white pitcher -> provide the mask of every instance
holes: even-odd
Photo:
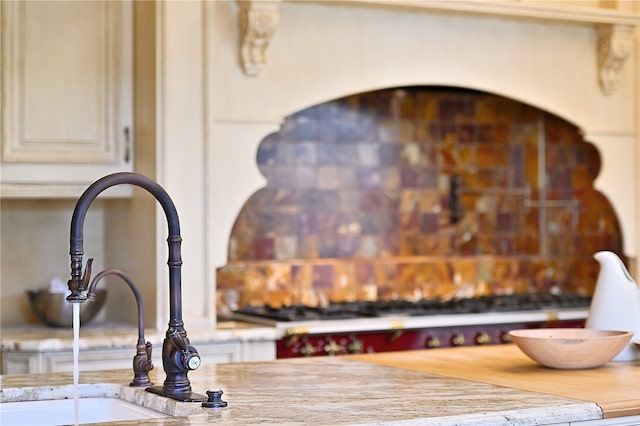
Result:
[[[631,331],[635,333],[630,342],[612,361],[631,361],[640,359],[640,351],[635,347],[634,342],[640,339],[640,289],[630,275],[622,261],[615,253],[608,251],[600,251],[593,256],[600,264],[600,269],[590,307],[589,314],[585,327],[594,329],[607,330],[620,330]]]

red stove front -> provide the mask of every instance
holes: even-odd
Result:
[[[448,347],[512,343],[508,332],[515,329],[549,327],[584,327],[584,319],[577,319],[505,324],[497,324],[435,327],[416,329],[394,329],[372,332],[356,332],[321,334],[313,334],[300,330],[284,337],[276,342],[277,358],[287,358],[305,356],[317,356],[383,352]]]
[[[412,302],[401,301],[336,303],[322,308],[313,308],[302,306],[293,306],[274,309],[267,306],[248,307],[236,312],[236,319],[271,325],[282,331],[282,337],[277,342],[277,358],[336,355],[410,350],[430,348],[511,343],[509,331],[524,328],[559,327],[583,327],[591,298],[572,295],[530,294],[453,300],[444,302],[431,300]]]

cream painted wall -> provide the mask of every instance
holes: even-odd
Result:
[[[216,120],[278,121],[285,115],[307,106],[352,93],[407,84],[440,84],[465,86],[511,96],[544,108],[597,130],[632,128],[632,97],[626,95],[633,87],[633,67],[625,67],[622,85],[614,96],[603,95],[597,83],[595,37],[593,28],[573,25],[547,24],[491,18],[476,18],[465,16],[450,16],[394,10],[283,3],[280,8],[280,23],[268,49],[268,62],[264,72],[257,77],[248,77],[239,69],[237,46],[238,33],[234,23],[236,8],[234,2],[214,2],[218,17],[213,27],[216,71],[211,83],[216,95],[212,101]]]
[[[205,24],[202,3],[198,1],[181,2],[136,2],[136,171],[152,178],[162,185],[174,202],[180,218],[182,270],[182,317],[189,328],[211,328],[215,323],[213,284],[208,275],[205,186],[205,94],[204,63]],[[109,248],[107,256],[113,265],[122,265],[143,291],[147,325],[157,329],[165,329],[169,320],[169,283],[168,268],[167,221],[161,207],[152,196],[143,190],[136,190],[131,200],[111,203],[107,222],[112,233],[106,243]],[[110,306],[110,313],[120,311],[119,319],[131,322],[136,311],[130,296],[124,294],[128,289],[120,289],[123,303],[120,307]]]
[[[237,4],[233,1],[186,1],[138,2],[138,39],[146,32],[147,42],[138,48],[153,50],[137,80],[136,138],[137,170],[157,179],[174,198],[181,220],[183,241],[183,308],[186,328],[214,325],[215,268],[226,263],[226,246],[233,221],[247,198],[265,183],[255,164],[255,153],[260,140],[278,127],[283,117],[301,108],[355,92],[407,84],[447,84],[467,86],[510,96],[554,112],[584,128],[588,139],[607,152],[603,158],[607,169],[597,182],[607,192],[624,223],[626,254],[638,257],[640,197],[636,164],[640,164],[638,133],[640,86],[638,50],[624,67],[620,89],[612,96],[603,96],[596,81],[596,35],[592,29],[577,25],[550,25],[501,19],[435,15],[396,10],[322,6],[317,4],[284,2],[280,5],[280,23],[268,49],[266,69],[257,78],[244,75],[238,60]],[[136,194],[132,200],[92,206],[86,227],[87,252],[115,267],[129,268],[144,290],[152,327],[166,328],[168,303],[166,223],[156,204],[144,194]],[[68,201],[30,201],[2,200],[1,325],[27,322],[19,305],[20,294],[35,281],[44,285],[53,274],[68,274],[68,229],[73,203]],[[639,12],[638,1],[623,3],[627,7]],[[122,317],[114,307],[108,312],[116,318]],[[465,66],[456,65],[461,57],[467,61]]]
[[[156,9],[156,88],[157,92],[156,113],[156,178],[173,199],[180,216],[182,243],[182,296],[183,320],[191,327],[212,327],[215,323],[213,283],[206,266],[210,262],[207,245],[206,160],[206,145],[207,129],[205,117],[208,113],[205,96],[206,92],[205,45],[207,41],[204,3],[197,1],[178,2],[168,1],[158,3]],[[168,254],[166,241],[167,231],[166,221],[161,211],[157,210],[157,240],[156,255],[157,296],[156,303],[158,311],[156,323],[158,328],[166,326],[168,319],[169,284],[166,261]]]
[[[613,95],[602,94],[597,77],[597,35],[593,26],[434,14],[388,9],[282,2],[279,7],[280,21],[267,53],[268,60],[264,70],[258,77],[249,77],[242,72],[238,59],[238,29],[235,23],[237,6],[234,2],[208,2],[208,20],[211,24],[211,43],[208,47],[210,116],[209,163],[210,169],[208,195],[211,227],[210,260],[216,266],[226,263],[226,245],[232,221],[246,199],[265,183],[255,167],[255,153],[260,140],[287,115],[304,107],[352,93],[387,87],[417,84],[436,84],[468,87],[505,95],[553,112],[578,125],[602,152],[604,168],[597,184],[611,200],[622,221],[626,255],[637,258],[639,241],[638,132],[638,55],[634,54],[622,70],[619,87]],[[237,151],[252,153],[251,158],[238,160]]]
[[[63,200],[2,200],[0,207],[0,233],[1,237],[0,258],[0,325],[5,326],[29,323],[41,324],[30,312],[25,295],[26,290],[32,288],[48,288],[51,278],[59,278],[66,282],[70,277],[69,238],[71,216],[75,202]],[[95,258],[94,269],[103,268],[104,250],[103,242],[104,238],[104,204],[99,200],[93,203],[85,219],[84,234],[86,256]],[[95,319],[96,323],[104,318],[104,311],[102,316]]]
[[[155,219],[157,204],[154,198],[144,190],[134,189],[131,199],[110,201],[108,213],[105,217],[105,226],[107,238],[105,240],[106,264],[124,270],[135,283],[142,296],[145,313],[145,325],[149,328],[155,328],[158,314],[156,307],[157,281],[155,265],[158,261],[156,251],[156,223]],[[156,115],[155,111],[156,99],[156,68],[155,2],[135,2],[134,47],[135,54],[134,97],[134,133],[135,158],[134,170],[155,180],[156,148]],[[135,324],[137,319],[137,311],[134,298],[128,287],[118,278],[108,277],[110,290],[116,297],[110,298],[107,308],[110,320]]]

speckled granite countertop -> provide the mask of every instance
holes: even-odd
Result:
[[[204,365],[190,374],[193,391],[204,394],[208,390],[224,390],[223,399],[228,402],[228,407],[219,409],[203,409],[196,403],[179,403],[125,386],[119,387],[118,396],[179,417],[144,421],[137,424],[186,425],[202,425],[214,423],[234,425],[259,424],[329,424],[334,425],[357,424],[394,424],[447,425],[510,424],[533,425],[558,424],[602,418],[601,408],[592,402],[473,381],[373,364],[348,357],[316,357],[265,362]],[[29,399],[54,386],[65,386],[58,390],[60,397],[70,397],[72,374],[2,376],[1,402]],[[105,373],[89,372],[80,374],[81,387],[99,392],[113,393],[113,385],[108,392],[104,385],[88,387],[87,384],[128,384],[133,374],[128,370],[113,370]],[[164,380],[164,373],[159,365],[151,374],[151,379],[158,384]]]
[[[29,325],[25,326],[5,327],[1,328],[1,349],[7,351],[24,351],[39,352],[65,350],[73,350],[73,329]],[[195,344],[230,341],[267,340],[276,340],[276,331],[271,327],[232,321],[234,322],[220,322],[215,330],[191,328],[187,330],[190,341]],[[134,348],[137,341],[138,331],[136,326],[107,323],[105,324],[89,324],[80,328],[80,341],[81,349]],[[165,335],[165,330],[145,330],[145,340],[150,342],[157,347],[161,346]]]

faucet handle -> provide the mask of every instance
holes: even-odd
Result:
[[[145,347],[146,356],[147,358],[145,363],[143,367],[146,371],[151,371],[154,367],[152,360],[152,346],[151,342],[146,342]]]
[[[92,264],[94,259],[91,258],[87,261],[83,275],[81,280],[75,279],[68,280],[68,287],[71,292],[70,296],[67,296],[66,300],[72,303],[80,303],[86,301],[87,297],[85,293],[88,289],[90,283],[91,275]]]
[[[129,386],[146,387],[153,385],[149,377],[148,372],[154,368],[153,362],[151,360],[151,343],[149,342],[144,343],[144,339],[140,339],[136,347],[136,354],[133,359],[133,364],[134,378]]]
[[[89,283],[90,283],[91,275],[92,264],[94,259],[90,258],[87,262],[85,268],[82,279],[82,289],[84,290],[88,289]]]
[[[167,336],[176,347],[183,351],[187,351],[187,345],[185,341],[185,340],[175,328],[170,328],[169,332],[168,330]]]
[[[152,346],[151,342],[146,342],[145,347],[145,351],[148,359],[150,360],[152,357]]]
[[[176,329],[172,329],[168,334],[168,336],[171,341],[182,353],[181,359],[183,366],[189,370],[195,370],[200,366],[201,362],[201,358],[196,349],[188,344],[188,340],[179,333]]]

